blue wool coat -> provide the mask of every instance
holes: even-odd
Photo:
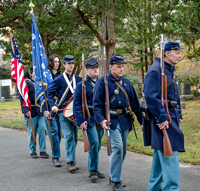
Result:
[[[145,95],[147,106],[152,115],[152,118],[150,122],[144,120],[143,132],[144,144],[146,146],[151,146],[152,149],[163,150],[163,133],[156,124],[158,124],[168,120],[168,118],[165,107],[161,103],[161,77],[160,58],[156,57],[154,62],[149,69],[145,77],[144,86],[143,90]],[[171,142],[173,152],[174,151],[185,151],[184,146],[184,136],[182,132],[179,127],[179,119],[182,119],[181,108],[179,96],[179,85],[177,80],[175,77],[175,83],[167,95],[167,99],[173,101],[177,101],[178,105],[173,110],[169,109],[170,116],[172,121],[167,130],[168,135]],[[175,67],[165,61],[164,64],[164,71],[167,78],[167,86],[169,86],[172,80],[174,75]]]
[[[138,98],[134,88],[130,81],[126,78],[122,76],[118,79],[117,79],[113,76],[111,72],[110,72],[107,77],[108,82],[109,98],[110,100],[114,92],[117,88],[117,84],[116,86],[115,81],[119,82],[122,78],[123,84],[122,82],[122,86],[126,91],[129,97],[129,99],[131,103],[132,109],[136,115],[138,120],[141,125],[143,121],[142,116],[139,109],[140,106]],[[96,83],[94,92],[93,103],[94,109],[93,107],[95,119],[96,120],[98,124],[103,120],[105,120],[105,92],[104,81],[104,77],[101,77]],[[131,117],[130,115],[123,112],[122,114],[118,115],[117,115],[111,119],[111,124],[110,128],[112,129],[116,129],[118,122],[119,122],[122,129],[125,130],[129,129],[131,127],[131,123],[130,121]],[[129,107],[129,105],[126,97],[123,92],[119,89],[119,93],[116,97],[115,100],[111,103],[110,108],[111,109],[124,109]]]
[[[59,101],[60,100],[66,89],[68,85],[67,84],[63,75],[62,73],[61,75],[60,75],[54,79],[54,80],[48,91],[47,96],[48,102],[50,106],[50,111],[53,106],[56,106],[54,98],[56,94],[57,97]],[[78,84],[82,79],[82,78],[76,75],[75,74],[76,84]],[[65,100],[69,100],[71,98],[72,94],[70,90],[69,91],[65,99]],[[67,72],[66,74],[69,80],[71,80],[72,74],[69,78],[69,74]],[[59,109],[64,109],[65,106],[61,105]],[[64,111],[59,111],[60,113]],[[73,82],[72,85],[73,87]]]
[[[90,112],[90,119],[89,123],[88,121],[87,112],[86,115],[86,119],[83,118],[82,111],[82,82],[81,82],[79,83],[78,83],[75,91],[74,98],[73,106],[74,114],[76,119],[76,123],[79,127],[84,121],[87,121],[88,123],[88,127],[93,127],[95,124],[95,120],[93,112]],[[87,81],[85,81],[86,91],[86,97],[92,92],[93,88]],[[93,95],[87,102],[89,105],[93,105]],[[94,83],[96,82],[94,81],[87,75],[86,78],[88,80]]]
[[[62,74],[59,73],[53,74],[52,72],[52,76],[53,80],[60,75]]]
[[[27,81],[26,80],[26,84],[29,90],[29,91],[28,95],[31,102],[31,116],[32,118],[38,115],[41,116],[43,116],[43,112],[40,112],[40,108],[39,107],[35,107],[35,87],[34,87]],[[26,113],[26,112],[30,111],[29,108],[30,107],[23,107],[23,99],[20,94],[20,102],[22,110],[22,112],[23,112],[25,116],[28,117],[25,115]],[[43,105],[43,110],[46,110],[46,104]],[[31,79],[31,80],[33,83],[35,82]]]

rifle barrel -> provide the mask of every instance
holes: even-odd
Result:
[[[105,92],[105,115],[107,122],[107,127],[111,126],[110,125],[110,111],[109,96],[108,83],[107,79],[106,64],[106,56],[105,45],[104,48],[104,76]],[[107,151],[108,155],[111,155],[112,152],[111,145],[110,130],[108,130],[106,131],[107,139]]]

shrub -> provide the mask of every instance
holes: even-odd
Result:
[[[142,96],[142,83],[139,77],[130,75],[127,75],[127,73],[124,73],[123,76],[129,79],[134,86],[135,89],[137,93],[139,98],[143,97]]]

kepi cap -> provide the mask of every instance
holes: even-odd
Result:
[[[124,57],[118,54],[114,54],[110,59],[109,65],[118,64],[124,64],[127,62],[124,61]]]
[[[170,41],[166,43],[165,42],[164,52],[174,50],[178,50],[182,49],[179,43],[179,42],[174,41]]]
[[[85,66],[87,68],[89,68],[99,66],[99,65],[98,61],[94,58],[92,58],[88,60]]]
[[[70,55],[66,55],[63,60],[63,62],[68,63],[73,63],[71,62],[75,63],[74,56]]]

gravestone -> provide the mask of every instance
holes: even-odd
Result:
[[[12,99],[10,95],[10,86],[0,86],[1,90],[0,91],[1,95],[0,93],[0,97],[4,97],[6,101],[7,100],[11,100]]]
[[[191,83],[181,83],[181,91],[180,100],[183,100],[181,101],[186,100],[193,100],[194,97],[192,93],[191,95]]]

